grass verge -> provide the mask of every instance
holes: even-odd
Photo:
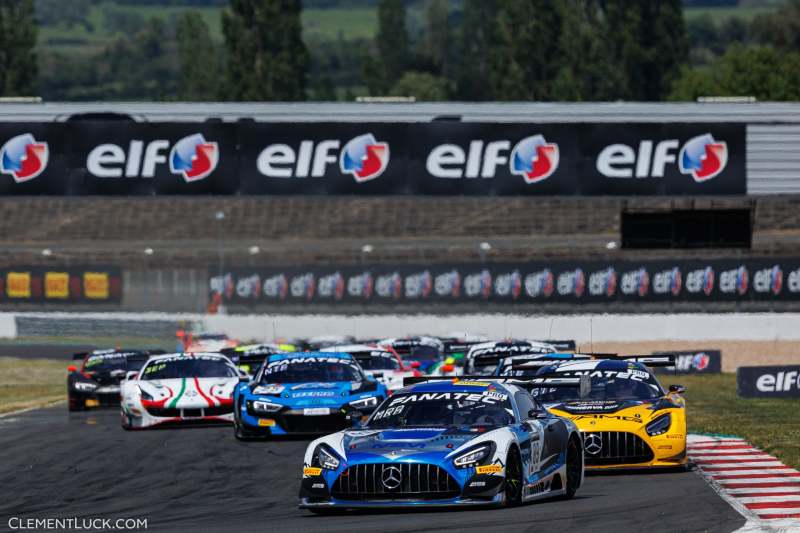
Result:
[[[64,362],[45,359],[23,359],[7,357],[0,357],[0,413],[4,413],[32,407],[40,407],[57,401],[66,399],[66,367]]]
[[[800,416],[797,411],[798,403],[797,399],[788,398],[780,399],[749,399],[739,398],[736,393],[736,378],[734,374],[722,374],[699,376],[661,376],[663,384],[680,383],[687,387],[686,395],[688,428],[690,432],[735,435],[743,438],[762,450],[777,457],[786,464],[795,468],[800,468]]]

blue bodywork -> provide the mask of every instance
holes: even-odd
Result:
[[[520,453],[524,500],[551,493],[556,487],[553,481],[557,472],[563,472],[566,461],[566,440],[570,438],[572,423],[555,416],[519,423],[529,418],[519,413],[518,394],[528,394],[516,387],[493,382],[488,387],[495,393],[507,394],[514,412],[514,422],[500,427],[443,425],[439,427],[369,429],[369,421],[364,428],[347,430],[312,442],[307,453],[300,493],[300,507],[309,509],[340,508],[362,508],[499,505],[505,502],[505,467],[509,451],[513,445]],[[487,389],[487,383],[471,385],[467,382],[438,381],[421,383],[401,390],[394,394],[459,393],[481,394]],[[478,466],[458,467],[453,461],[471,449],[487,442],[492,443],[492,453]],[[408,487],[401,484],[400,493],[381,489],[382,477],[390,467],[396,467],[404,476],[411,476]],[[316,458],[321,446],[340,462],[336,468],[321,468],[322,464]],[[431,469],[436,469],[438,492],[425,494],[426,480],[432,480]],[[341,496],[345,488],[360,491],[364,486],[364,494]],[[441,492],[440,488],[445,473],[451,478],[445,485],[453,490]],[[391,407],[391,398],[377,409],[378,413]],[[420,495],[413,494],[417,488]]]
[[[321,434],[333,432],[351,425],[345,418],[349,411],[360,411],[365,414],[371,413],[388,395],[386,386],[363,374],[359,381],[272,383],[258,382],[265,370],[261,369],[250,383],[241,383],[234,392],[235,420],[238,434],[245,437],[298,434]],[[270,364],[297,360],[312,361],[335,359],[347,361],[357,366],[351,355],[344,353],[314,352],[302,352],[270,355],[264,365],[265,369]],[[279,406],[279,410],[270,413],[256,412],[251,405],[257,401]],[[353,407],[351,403],[375,397],[374,405],[366,407]]]

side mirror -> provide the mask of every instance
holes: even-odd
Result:
[[[361,421],[364,415],[361,411],[357,410],[353,410],[348,412],[345,416],[345,420],[349,422],[353,428],[357,428],[361,426]]]
[[[669,392],[672,393],[682,394],[686,392],[686,388],[685,387],[681,385],[674,384],[669,386]]]
[[[445,364],[440,367],[440,370],[444,373],[448,373],[453,372],[455,368],[454,365],[450,364]]]
[[[77,367],[74,365],[70,365],[67,367],[67,371],[71,373],[76,372],[77,372]]]
[[[128,371],[125,375],[125,379],[126,381],[129,380],[136,378],[137,374],[138,376],[138,371]]]
[[[421,364],[419,361],[412,361],[409,366],[414,369],[416,369],[420,368]]]
[[[245,374],[240,374],[239,377],[239,383],[248,383],[251,379],[249,375]]]

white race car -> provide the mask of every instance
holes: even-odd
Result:
[[[403,378],[421,376],[420,372],[406,365],[397,353],[388,347],[362,344],[346,345],[334,346],[322,349],[321,352],[338,352],[350,354],[358,363],[367,375],[374,377],[377,381],[384,384],[390,392],[403,388]]]
[[[130,372],[121,385],[121,424],[124,429],[137,429],[166,424],[195,424],[233,422],[233,392],[240,380],[247,379],[226,356],[210,353],[183,353],[154,356],[150,358],[138,372]]]

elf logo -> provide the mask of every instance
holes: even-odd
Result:
[[[276,143],[266,146],[257,157],[257,169],[263,175],[270,178],[291,178],[324,177],[330,165],[338,163],[340,172],[352,175],[356,182],[361,183],[377,178],[386,170],[390,161],[390,148],[388,143],[378,141],[371,132],[356,137],[346,142],[343,148],[339,139],[327,139],[317,142],[310,140],[302,140],[296,148],[287,144]],[[339,151],[338,158],[335,151]]]
[[[16,183],[22,183],[33,179],[44,171],[49,159],[49,150],[47,142],[38,142],[31,133],[25,133],[9,139],[0,149],[0,173],[11,175]]]
[[[110,143],[97,146],[87,155],[86,166],[88,172],[97,178],[154,178],[158,165],[169,163],[169,172],[181,176],[188,183],[204,179],[215,170],[219,160],[219,150],[217,142],[207,142],[202,134],[197,133],[178,140],[169,152],[171,144],[168,140],[158,139],[146,143],[142,140],[131,140],[126,151],[123,147]]]
[[[641,140],[637,151],[631,146],[624,144],[613,144],[605,147],[597,157],[596,166],[599,173],[608,178],[663,178],[667,164],[678,164],[678,169],[682,174],[691,175],[695,182],[701,183],[713,179],[725,169],[728,159],[728,151],[726,142],[715,140],[709,132],[689,140],[678,150],[680,143],[677,139],[664,140],[656,143],[652,140]]]
[[[426,170],[432,177],[448,179],[475,178],[494,178],[499,168],[508,165],[510,174],[524,177],[525,183],[532,184],[540,182],[548,178],[557,170],[559,162],[559,144],[547,142],[542,135],[534,135],[521,140],[512,147],[510,139],[487,142],[480,140],[471,140],[467,148],[454,144],[444,144],[434,147],[426,158]]]

